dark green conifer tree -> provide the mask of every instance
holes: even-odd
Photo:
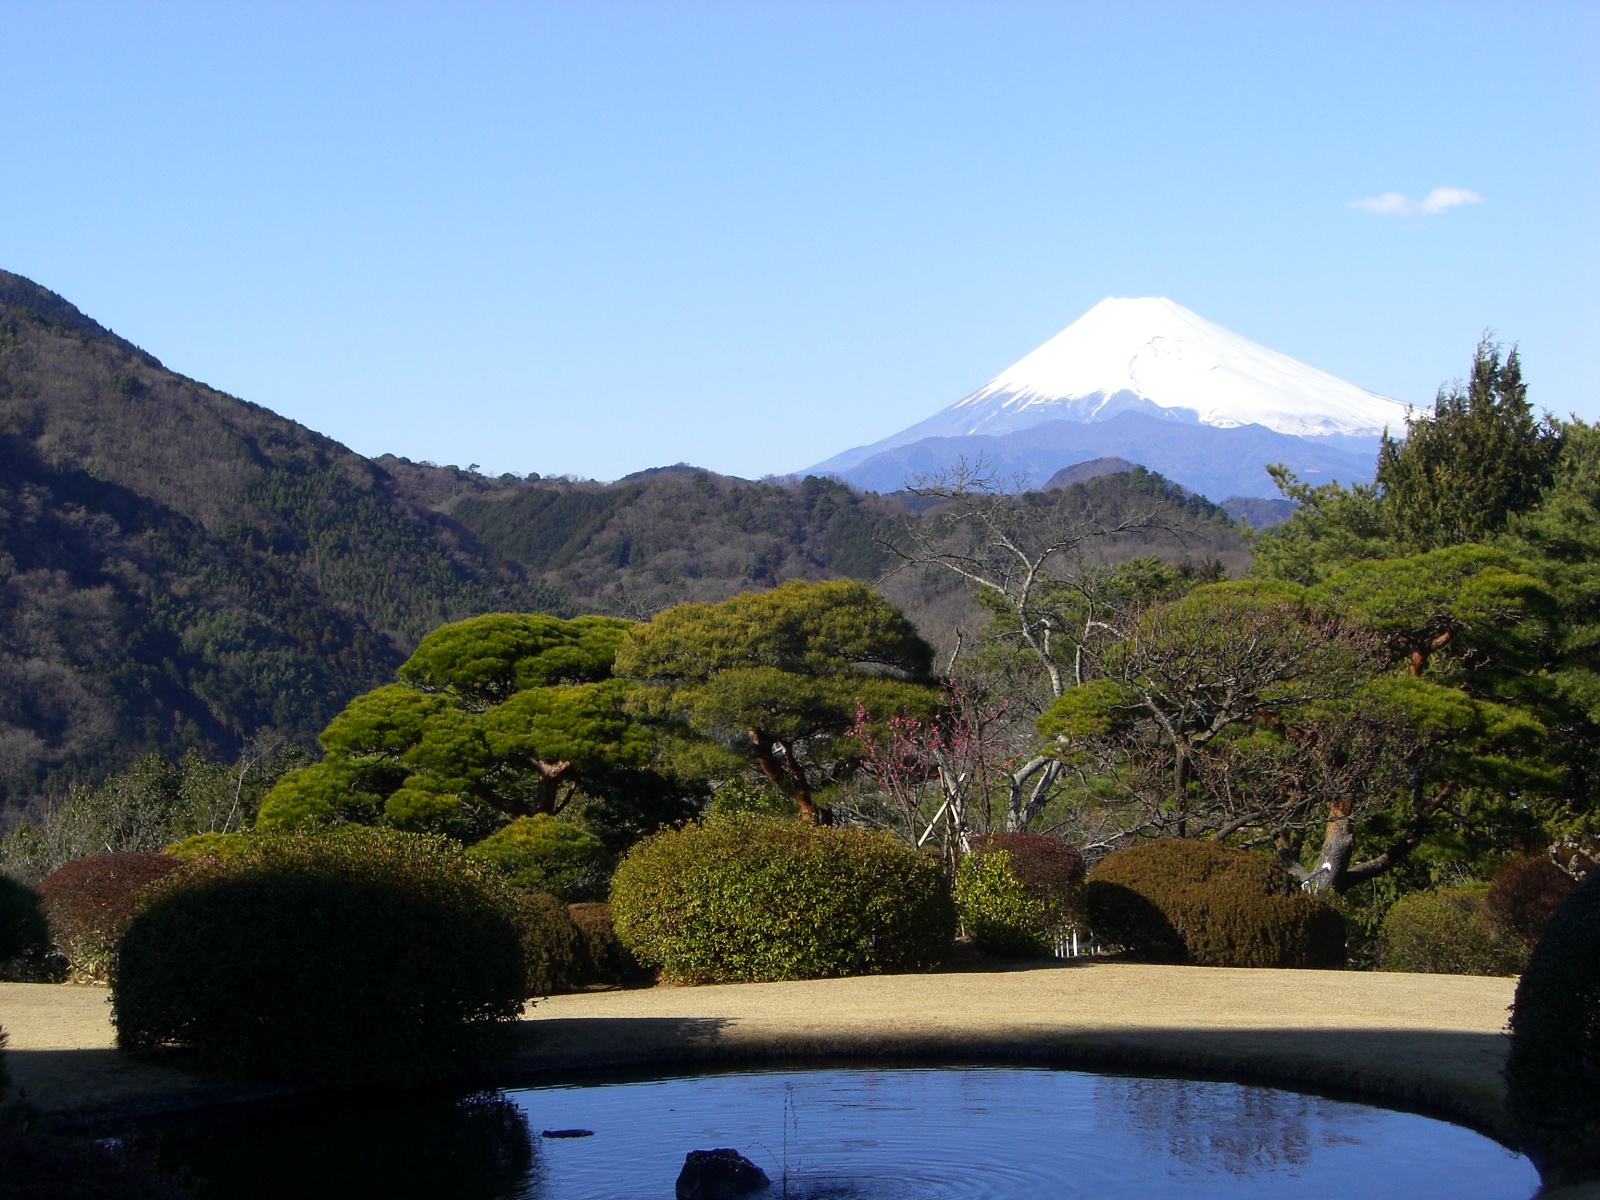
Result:
[[[1409,418],[1404,442],[1385,436],[1375,473],[1391,537],[1406,550],[1423,551],[1485,539],[1503,530],[1509,518],[1534,506],[1552,481],[1561,446],[1560,430],[1548,419],[1536,419],[1527,400],[1518,353],[1514,346],[1502,361],[1501,348],[1486,337],[1478,345],[1468,382],[1440,388],[1432,413]]]

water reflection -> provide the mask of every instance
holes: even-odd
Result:
[[[768,1200],[1009,1200],[1014,1197],[1199,1197],[1228,1200],[1347,1188],[1353,1178],[1371,1200],[1526,1200],[1538,1183],[1530,1163],[1472,1132],[1422,1117],[1263,1088],[1218,1083],[1097,1076],[1067,1071],[973,1068],[732,1073],[586,1086],[554,1086],[468,1096],[332,1102],[218,1113],[147,1128],[140,1137],[169,1163],[184,1163],[215,1198],[370,1197],[386,1200],[627,1200],[669,1196],[687,1150],[733,1145],[759,1164],[775,1182]],[[540,1138],[538,1130],[593,1130],[582,1138]]]
[[[524,1111],[501,1092],[483,1092],[460,1098],[444,1096],[326,1101],[219,1111],[198,1119],[166,1122],[143,1135],[146,1142],[155,1141],[162,1165],[185,1168],[202,1186],[204,1195],[231,1200],[348,1200],[360,1196],[397,1200],[518,1200],[539,1194],[542,1174]]]
[[[1104,1077],[1095,1082],[1094,1103],[1097,1129],[1104,1135],[1133,1136],[1150,1159],[1165,1155],[1190,1168],[1246,1178],[1279,1171],[1295,1177],[1312,1162],[1316,1151],[1340,1145],[1357,1146],[1374,1134],[1379,1111],[1290,1092],[1187,1080]]]

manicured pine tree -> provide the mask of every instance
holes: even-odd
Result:
[[[817,794],[856,770],[863,748],[850,734],[863,707],[880,720],[899,714],[930,715],[938,703],[938,691],[927,682],[933,652],[902,613],[861,582],[842,580],[817,583],[790,582],[768,591],[746,593],[716,604],[680,604],[631,629],[616,656],[617,673],[654,685],[642,702],[657,714],[684,718],[699,734],[740,745],[767,779],[795,800],[803,819],[828,824],[831,812]]]

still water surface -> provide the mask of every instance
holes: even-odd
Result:
[[[1269,1088],[1220,1083],[1009,1068],[803,1070],[721,1074],[412,1099],[379,1105],[346,1101],[219,1113],[147,1130],[166,1162],[185,1165],[214,1196],[238,1200],[370,1196],[380,1200],[640,1200],[669,1197],[687,1150],[734,1146],[774,1179],[763,1200],[786,1196],[807,1200],[1011,1200],[1025,1197],[1096,1198],[1204,1197],[1215,1200],[1319,1194],[1359,1195],[1374,1200],[1527,1200],[1538,1184],[1528,1160],[1469,1130],[1420,1116]],[[592,1137],[546,1138],[543,1130],[592,1130]]]

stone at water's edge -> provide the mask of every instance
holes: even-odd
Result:
[[[689,1151],[676,1185],[676,1200],[733,1200],[770,1185],[770,1179],[761,1168],[731,1148]]]

